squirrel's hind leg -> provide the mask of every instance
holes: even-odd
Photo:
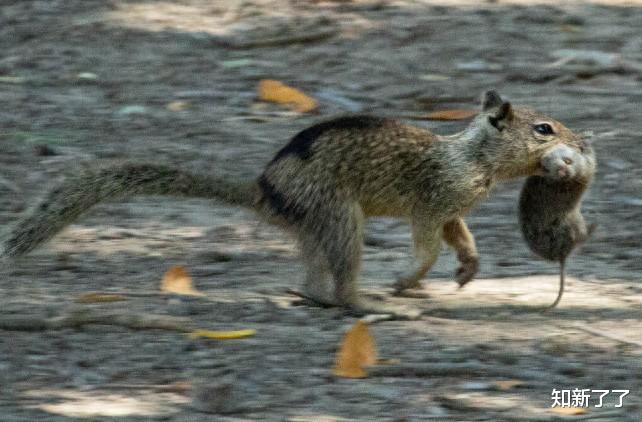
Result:
[[[364,217],[360,206],[356,203],[336,201],[332,204],[319,207],[316,215],[320,217],[314,221],[313,226],[303,230],[301,237],[304,244],[315,244],[316,257],[311,258],[307,256],[306,261],[309,272],[305,284],[313,290],[313,294],[319,293],[319,289],[324,290],[322,275],[313,273],[320,268],[324,268],[317,265],[327,263],[327,268],[334,282],[334,303],[360,315],[367,314],[384,314],[403,319],[417,319],[420,315],[420,311],[386,304],[363,297],[358,291],[358,279],[360,271],[363,245]]]

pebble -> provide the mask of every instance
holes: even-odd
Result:
[[[200,412],[216,414],[226,414],[239,413],[245,410],[241,400],[241,394],[232,382],[222,382],[217,384],[204,384],[195,387],[192,396],[192,407]]]
[[[58,155],[57,151],[51,147],[45,144],[39,144],[35,146],[34,147],[34,154],[37,156],[53,156]]]
[[[467,382],[460,384],[460,388],[464,390],[473,391],[480,391],[487,390],[491,389],[492,385],[488,382],[476,381],[470,381],[472,382]]]
[[[503,65],[490,63],[484,60],[478,59],[480,60],[475,60],[466,62],[462,62],[456,63],[455,68],[458,70],[473,72],[477,72],[498,71],[502,69]]]
[[[147,107],[140,105],[128,105],[130,106],[125,106],[120,108],[117,112],[116,114],[122,116],[139,115],[143,115],[148,113],[148,111]]]

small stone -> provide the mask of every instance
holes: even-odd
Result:
[[[316,92],[315,97],[319,99],[327,102],[332,103],[345,110],[352,113],[357,113],[362,111],[363,109],[362,105],[357,102],[350,99],[343,95],[339,92],[329,88],[325,88]]]
[[[173,297],[167,300],[167,310],[170,315],[179,316],[188,316],[192,314],[189,304],[179,298]]]
[[[141,115],[146,114],[148,110],[145,106],[137,105],[128,105],[130,106],[125,106],[120,108],[117,112],[117,114],[122,116],[137,115]]]
[[[557,373],[561,374],[575,377],[580,376],[584,376],[586,372],[584,367],[582,364],[569,362],[561,362],[561,363],[554,365],[553,368]]]
[[[621,61],[621,55],[617,53],[612,53],[595,50],[573,49],[560,49],[552,51],[551,56],[554,58],[562,61],[566,64],[580,64],[592,66],[601,66],[606,67],[618,65]]]
[[[93,81],[98,79],[98,77],[95,73],[89,72],[82,72],[76,75],[79,80],[88,81]]]
[[[446,81],[451,79],[451,77],[447,75],[437,74],[424,74],[419,76],[419,79],[424,81],[433,82],[441,82]]]
[[[250,66],[256,64],[254,60],[245,58],[242,59],[228,60],[220,62],[221,67],[232,69],[233,68],[241,68]]]
[[[245,410],[240,401],[240,394],[231,382],[226,382],[215,385],[200,385],[194,389],[192,405],[196,410],[207,413],[218,414],[229,414],[241,412]]]
[[[217,251],[204,251],[197,254],[198,259],[210,262],[228,262],[233,260],[233,256],[228,253]]]
[[[190,103],[185,101],[172,101],[166,105],[166,108],[170,111],[178,112],[183,111],[189,108],[190,107]]]
[[[539,346],[541,350],[550,355],[557,356],[564,356],[568,354],[571,350],[571,346],[568,340],[561,336],[552,336],[542,341]]]
[[[622,159],[616,158],[612,158],[604,161],[607,166],[616,170],[625,170],[630,168],[633,167],[633,164],[629,162]]]
[[[476,382],[466,382],[460,385],[460,386],[463,390],[476,391],[488,390],[491,388],[491,384],[487,382],[484,382],[478,381]]]
[[[35,146],[34,147],[34,154],[37,156],[54,156],[58,155],[58,154],[54,149],[49,146],[45,144],[39,144]]]
[[[568,15],[564,17],[563,22],[564,24],[568,25],[581,26],[585,24],[585,19],[579,16],[575,15]]]
[[[479,59],[466,62],[460,62],[456,64],[456,68],[459,70],[474,72],[480,72],[497,71],[502,69],[502,65],[490,63],[484,60]]]

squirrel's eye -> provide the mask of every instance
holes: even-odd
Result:
[[[547,123],[540,123],[542,124],[538,124],[533,127],[534,131],[542,135],[552,135],[555,133],[551,125]]]

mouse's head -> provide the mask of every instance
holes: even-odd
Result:
[[[509,101],[504,101],[496,91],[486,91],[482,97],[482,111],[475,119],[471,125],[477,128],[483,139],[481,146],[487,156],[494,161],[499,179],[506,179],[537,174],[541,171],[541,160],[550,151],[557,146],[566,145],[580,152],[582,141],[581,137],[571,131],[558,121],[527,107],[514,107]]]
[[[548,178],[552,180],[568,180],[589,181],[593,176],[595,172],[596,162],[594,152],[588,141],[584,140],[578,148],[564,144],[557,145],[545,153],[540,162],[540,175]]]

